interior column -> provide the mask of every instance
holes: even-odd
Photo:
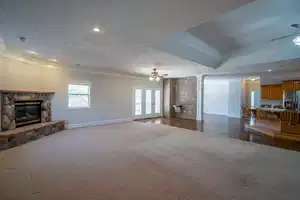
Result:
[[[195,118],[199,121],[203,121],[204,119],[204,80],[205,76],[203,75],[199,75],[201,76],[197,76],[197,118]]]

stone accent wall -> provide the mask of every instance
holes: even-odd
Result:
[[[195,77],[185,77],[187,78],[182,78],[174,79],[176,78],[168,79],[164,79],[163,85],[164,109],[164,117],[174,117],[188,119],[196,119],[197,110],[196,105],[197,107],[197,78]],[[173,107],[173,105],[182,105],[181,112],[182,113],[175,113],[175,111]]]
[[[15,147],[29,142],[61,131],[64,130],[65,125],[65,121],[53,121],[51,122],[50,122],[35,124],[22,127],[12,130],[7,131],[0,134],[0,150],[3,150]]]
[[[177,117],[187,119],[196,119],[197,110],[196,105],[197,107],[197,78],[195,77],[188,77],[184,78],[180,78],[176,80],[176,104],[178,105],[182,105],[182,113],[178,115],[177,113]]]
[[[50,122],[52,114],[51,109],[51,100],[54,94],[50,93],[41,93],[19,92],[2,92],[2,101],[1,109],[2,107],[1,118],[1,129],[0,133],[2,131],[12,130],[16,128],[15,115],[15,101],[30,100],[41,100],[43,101],[41,107],[42,111],[41,114],[42,122]]]

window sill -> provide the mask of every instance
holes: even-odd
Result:
[[[68,110],[77,110],[86,109],[90,109],[90,107],[70,107],[72,108],[68,107]]]

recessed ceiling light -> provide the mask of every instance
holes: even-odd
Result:
[[[49,59],[49,61],[56,62],[57,62],[57,59]]]
[[[94,30],[92,31],[96,32],[100,32],[100,29],[96,27],[92,29]]]
[[[294,42],[295,45],[300,46],[300,36],[296,36],[298,37],[294,38],[293,42]]]
[[[93,30],[93,32],[98,33],[104,33],[104,29],[99,27],[94,27]]]
[[[30,50],[29,49],[28,53],[36,55],[38,55],[38,53],[34,51]]]
[[[269,69],[268,72],[269,72],[273,71]]]

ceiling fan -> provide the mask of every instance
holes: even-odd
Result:
[[[295,33],[287,35],[272,39],[271,42],[272,42],[286,38],[294,36],[300,34],[300,24],[293,24],[290,26],[297,29],[297,31]],[[293,41],[296,45],[300,45],[300,36],[296,37]]]
[[[156,81],[160,81],[160,77],[168,76],[168,74],[163,74],[159,75],[156,69],[157,68],[154,68],[149,77],[150,82],[151,81],[156,80]]]

